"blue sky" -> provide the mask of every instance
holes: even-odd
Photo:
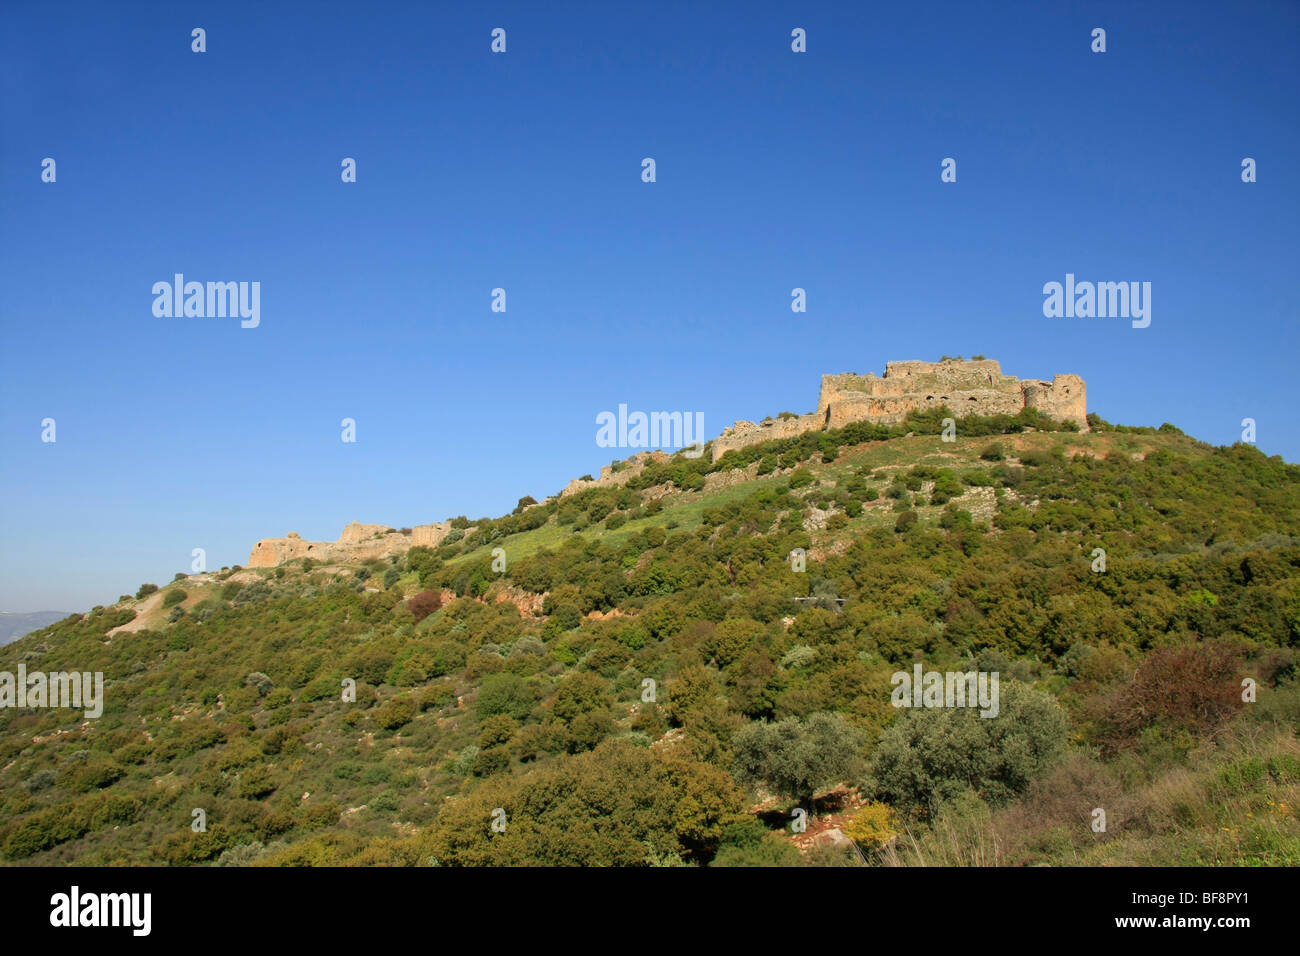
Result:
[[[886,361],[984,353],[1018,377],[1084,376],[1091,410],[1114,422],[1176,425],[1215,445],[1235,442],[1248,415],[1264,452],[1300,460],[1296,404],[1300,7],[1292,3],[664,4],[7,4],[0,23],[0,609],[83,609],[189,568],[191,549],[205,547],[210,568],[246,562],[253,541],[290,532],[332,541],[350,519],[399,525],[508,512],[525,493],[540,498],[616,456],[595,443],[597,413],[618,408],[701,411],[709,435],[738,419],[813,409],[823,372],[881,372]],[[242,330],[237,319],[155,318],[151,286],[180,272],[194,280],[261,282],[261,326]],[[1152,321],[1044,318],[1042,286],[1069,273],[1086,280],[1152,282]],[[507,53],[490,53],[492,28],[507,29]],[[940,183],[942,158],[957,159],[957,183]],[[1241,182],[1242,157],[1257,159],[1258,183]],[[357,159],[358,182],[340,182],[342,158]],[[1107,53],[1090,52],[1092,28],[1107,29]],[[792,288],[807,289],[807,313],[790,312]],[[207,53],[191,53],[191,28],[207,30]],[[792,28],[806,29],[808,53],[790,51]],[[641,158],[656,159],[657,183],[641,182]],[[507,313],[489,310],[494,287],[507,290]],[[340,441],[342,418],[357,420],[357,442]],[[41,182],[42,158],[57,160],[57,182]],[[40,441],[45,417],[57,421],[57,442]]]

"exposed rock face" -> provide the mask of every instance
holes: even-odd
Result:
[[[968,415],[1016,414],[1026,407],[1034,407],[1054,419],[1075,421],[1086,432],[1086,385],[1077,374],[1056,374],[1051,382],[1003,375],[997,360],[965,361],[949,360],[936,363],[913,361],[887,363],[884,376],[847,374],[823,376],[816,413],[758,423],[738,421],[713,442],[713,461],[717,461],[726,451],[773,439],[789,438],[814,430],[840,428],[859,420],[888,425],[901,422],[909,412],[947,405],[958,419]]]
[[[722,472],[712,473],[706,476],[704,488],[706,492],[756,479],[760,462],[754,461],[744,468],[735,468]]]
[[[386,525],[372,524],[366,525],[355,521],[347,525],[336,542],[308,542],[292,531],[282,538],[261,539],[253,546],[248,563],[249,568],[272,567],[295,559],[309,557],[324,563],[357,563],[405,552],[415,546],[435,547],[446,538],[450,530],[450,524],[442,522],[418,526],[412,529],[410,534],[390,531]]]

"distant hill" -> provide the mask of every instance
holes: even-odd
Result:
[[[0,646],[9,643],[34,631],[47,626],[68,616],[70,612],[56,611],[41,611],[29,613],[0,612]]]

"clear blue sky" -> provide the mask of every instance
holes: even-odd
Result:
[[[191,548],[205,547],[210,568],[246,562],[253,541],[289,532],[332,541],[349,519],[400,525],[508,512],[525,493],[540,498],[615,456],[595,443],[596,413],[617,408],[702,411],[709,435],[736,419],[814,408],[821,373],[881,371],[888,360],[985,353],[1022,378],[1072,371],[1087,379],[1090,409],[1119,423],[1174,423],[1212,444],[1233,443],[1253,416],[1264,452],[1300,459],[1296,403],[1300,6],[1292,3],[961,3],[946,4],[433,4],[6,4],[0,26],[0,610],[83,609],[189,568]],[[151,286],[179,271],[189,279],[261,282],[261,327],[241,330],[237,319],[155,318]],[[1044,318],[1042,286],[1070,272],[1085,280],[1152,282],[1152,322]],[[340,182],[342,157],[358,160],[358,183]],[[790,312],[791,288],[807,289],[808,313]],[[492,28],[507,29],[507,54],[489,52]],[[1241,183],[1241,158],[1257,159],[1258,183]],[[942,158],[957,159],[958,182],[940,183]],[[790,52],[792,28],[807,29],[807,54]],[[191,28],[207,29],[207,53],[191,53]],[[492,288],[506,288],[508,312],[489,311]],[[1107,29],[1107,53],[1090,52],[1092,28]],[[41,183],[42,158],[57,160],[57,183]],[[340,441],[342,418],[357,420],[357,443]],[[640,181],[645,156],[657,160],[657,183]],[[39,440],[45,417],[57,420],[57,443]]]

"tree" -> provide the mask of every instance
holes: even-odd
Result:
[[[863,741],[863,734],[838,714],[816,713],[801,721],[793,717],[774,723],[763,721],[749,724],[736,733],[733,739],[737,776],[748,786],[760,785],[812,807],[816,792],[823,787],[850,777],[856,772]]]
[[[971,788],[989,804],[997,804],[1024,790],[1032,780],[1053,764],[1065,748],[1068,730],[1068,716],[1051,695],[1013,681],[1002,681],[998,716],[983,718],[976,707],[915,708],[885,730],[873,754],[866,790],[906,815],[917,817],[932,814],[943,801]]]

